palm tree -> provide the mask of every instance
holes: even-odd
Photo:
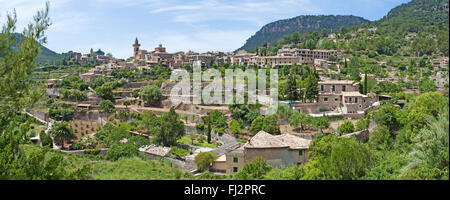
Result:
[[[71,128],[68,124],[67,122],[61,122],[53,125],[52,130],[51,128],[50,133],[56,141],[58,141],[62,144],[62,148],[64,148],[64,142],[76,138],[76,136]]]

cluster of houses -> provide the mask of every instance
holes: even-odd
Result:
[[[180,68],[186,65],[192,65],[194,61],[200,60],[203,66],[211,67],[214,63],[219,66],[226,64],[233,65],[267,67],[273,67],[277,65],[285,65],[302,64],[304,63],[312,65],[314,64],[318,65],[335,64],[332,58],[337,58],[341,57],[341,53],[334,50],[315,50],[291,48],[288,44],[279,50],[275,56],[260,56],[255,53],[250,53],[244,50],[241,50],[235,53],[214,52],[200,53],[189,51],[187,53],[183,52],[170,53],[166,52],[166,48],[160,45],[150,52],[149,51],[140,49],[141,44],[139,44],[137,37],[133,45],[134,51],[134,58],[137,65],[150,65],[152,64],[165,65],[171,68]]]
[[[112,60],[114,60],[112,57],[105,55],[105,53],[100,49],[94,52],[93,49],[91,49],[89,54],[76,53],[72,53],[74,54],[71,59],[72,62],[82,65],[90,63],[96,63],[103,64],[108,63]]]

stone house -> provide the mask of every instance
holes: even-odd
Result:
[[[260,131],[245,144],[219,157],[212,165],[211,169],[214,171],[218,171],[229,174],[235,173],[244,167],[245,163],[249,162],[256,157],[261,157],[265,158],[268,164],[274,167],[286,167],[292,165],[297,165],[306,163],[308,159],[307,154],[307,150],[311,141],[291,134],[272,135],[263,131]]]
[[[298,110],[303,113],[309,113],[314,114],[326,111],[337,111],[343,114],[354,114],[362,112],[376,102],[377,98],[362,94],[359,91],[359,84],[353,81],[345,80],[328,80],[326,81],[322,81],[318,83],[319,91],[318,96],[315,102],[309,103],[290,103],[291,107]]]

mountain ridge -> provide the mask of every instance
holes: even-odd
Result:
[[[341,26],[350,27],[370,23],[370,21],[361,17],[356,16],[352,15],[302,15],[292,18],[279,20],[269,23],[263,26],[260,30],[250,37],[242,47],[237,50],[245,50],[250,51],[266,42],[274,44],[284,36],[295,32],[304,33],[311,31],[319,31],[324,28],[328,30],[338,30]]]

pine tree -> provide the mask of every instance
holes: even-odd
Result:
[[[208,123],[207,134],[207,141],[210,145],[211,141],[211,130],[212,132],[211,127],[211,123]]]

